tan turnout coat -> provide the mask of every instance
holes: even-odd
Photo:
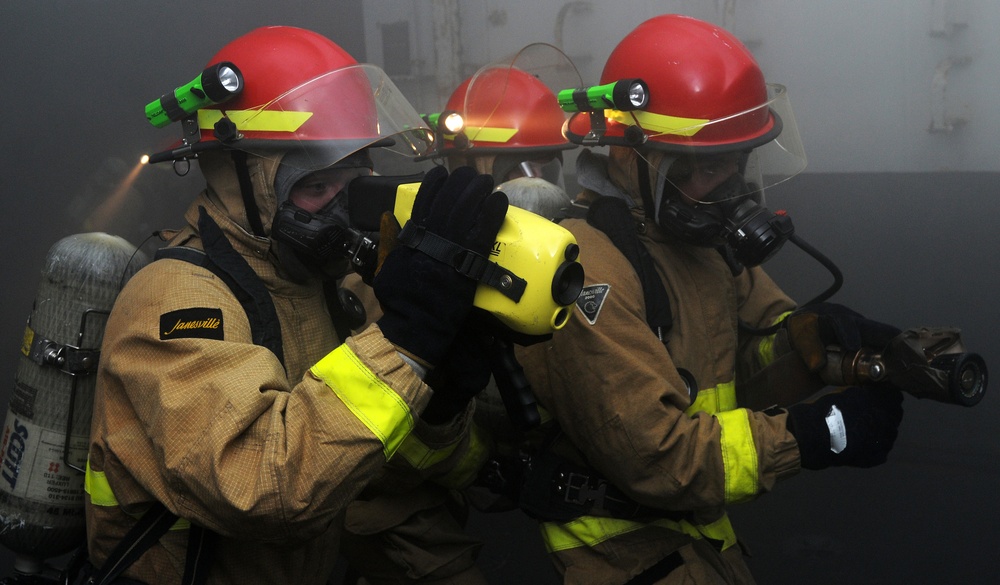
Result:
[[[197,227],[198,207],[204,208],[267,287],[280,320],[285,366],[270,351],[253,343],[247,315],[226,284],[206,269],[181,260],[165,259],[152,262],[128,283],[116,303],[106,330],[97,387],[90,449],[88,482],[95,484],[86,505],[90,559],[99,566],[151,502],[158,500],[183,520],[124,574],[151,584],[178,583],[184,568],[189,521],[220,534],[209,583],[326,583],[335,561],[346,507],[369,481],[379,475],[391,450],[385,443],[408,436],[431,393],[374,325],[346,341],[352,374],[337,391],[309,369],[339,345],[318,282],[298,285],[280,276],[272,259],[270,240],[250,234],[231,161],[225,154],[200,157],[209,186],[186,212],[187,226],[169,244],[201,248]],[[250,157],[250,171],[266,231],[274,214],[274,161]],[[370,390],[392,405],[393,419],[381,427],[393,436],[380,436],[373,431],[373,407],[346,403],[341,395],[368,396]],[[209,337],[164,335],[178,323],[187,324]],[[447,440],[460,441],[464,422],[451,429]],[[209,313],[211,318],[183,320]]]
[[[648,248],[669,297],[674,321],[666,347],[646,324],[644,296],[638,274],[604,233],[580,219],[561,223],[577,237],[586,274],[585,291],[568,324],[547,342],[526,348],[518,355],[540,402],[563,430],[555,448],[569,458],[592,466],[639,503],[672,513],[689,512],[692,525],[727,526],[723,506],[770,490],[776,481],[799,471],[797,442],[785,428],[785,416],[735,410],[723,389],[760,367],[759,340],[738,332],[738,319],[762,328],[795,306],[758,267],[734,277],[717,250],[684,245],[672,239],[636,210],[632,216],[641,241]],[[752,582],[737,547],[730,544],[720,555],[719,544],[685,526],[649,518],[629,524],[592,517],[565,525],[542,523],[554,561],[567,583],[621,584],[678,550],[684,564],[664,582]],[[687,369],[695,378],[704,411],[695,412],[678,368]],[[589,318],[582,309],[587,301]]]

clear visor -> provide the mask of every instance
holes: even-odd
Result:
[[[283,162],[303,170],[313,171],[329,167],[351,154],[367,147],[385,148],[410,158],[427,154],[433,147],[433,133],[417,112],[379,66],[360,64],[323,74],[285,93],[268,103],[242,111],[227,110],[226,114],[236,125],[241,137],[228,145],[263,158],[283,157]]]
[[[769,100],[760,106],[722,119],[686,126],[674,120],[675,126],[668,131],[662,128],[650,137],[670,135],[691,137],[691,146],[671,153],[654,149],[643,149],[641,154],[655,172],[657,193],[673,193],[689,203],[711,204],[747,196],[762,200],[764,189],[787,180],[803,170],[807,161],[787,93],[782,85],[768,84]],[[732,130],[742,127],[740,117],[760,119],[764,112],[768,112],[774,119],[776,136],[766,143],[740,150],[727,150],[725,146],[709,144],[696,146],[699,136],[733,135]],[[627,112],[637,114],[635,121],[649,133],[650,125],[648,120],[643,124],[643,112]],[[729,127],[724,131],[723,123]]]
[[[559,48],[547,43],[531,43],[512,55],[482,67],[472,76],[467,89],[462,114],[471,113],[495,112],[504,101],[508,88],[506,83],[497,84],[496,80],[499,75],[506,79],[510,80],[510,74],[504,75],[504,70],[517,69],[533,76],[543,83],[555,94],[567,87],[582,87],[582,79],[574,64]],[[491,127],[492,115],[486,115],[480,123],[483,128]],[[470,135],[470,139],[475,140],[475,136]]]

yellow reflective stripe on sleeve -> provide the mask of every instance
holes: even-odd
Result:
[[[382,443],[386,460],[390,459],[414,428],[414,420],[408,405],[396,392],[376,376],[349,348],[347,344],[342,344],[319,361],[311,368],[311,372],[326,384],[345,404],[351,411]]]
[[[313,112],[280,111],[264,110],[227,110],[226,114],[240,131],[261,131],[294,132],[312,116]],[[215,123],[223,118],[221,110],[212,110],[202,109],[197,112],[200,129],[209,130],[214,128]]]
[[[617,110],[605,110],[606,119],[627,125],[633,125],[637,123],[642,129],[661,134],[670,134],[690,137],[698,133],[711,120],[678,117],[663,115],[639,110],[626,112]]]
[[[723,551],[738,542],[728,517],[724,513],[722,518],[706,526],[695,525],[685,520],[677,521],[662,519],[647,523],[637,522],[632,520],[603,517],[583,516],[567,523],[545,522],[539,524],[543,539],[549,552],[556,552],[585,546],[593,547],[614,537],[650,526],[656,526],[685,534],[693,539],[709,538],[722,543]]]
[[[517,132],[517,128],[486,127],[467,127],[465,132],[471,141],[499,143],[507,143]]]
[[[695,400],[684,412],[691,416],[698,412],[703,412],[711,414],[732,410],[737,408],[737,404],[735,386],[735,381],[732,381],[720,384],[713,388],[701,389],[699,390]]]
[[[471,424],[467,449],[461,460],[454,465],[453,469],[435,482],[441,485],[453,489],[460,489],[469,486],[476,478],[480,469],[485,463],[489,453],[485,432],[476,425]]]
[[[473,423],[469,430],[469,435],[465,453],[459,461],[455,462],[447,473],[434,480],[437,484],[447,487],[457,489],[467,487],[475,478],[480,468],[485,462],[488,451],[484,432]],[[416,469],[423,470],[443,461],[452,455],[461,443],[457,442],[441,449],[432,449],[411,433],[404,441],[396,455],[402,457],[412,466]]]
[[[774,352],[774,343],[777,332],[761,339],[757,349],[759,360],[762,366],[766,366],[772,363],[775,357]],[[772,322],[772,325],[777,324],[784,320],[793,311],[789,311],[782,314]]]
[[[88,457],[85,469],[84,487],[85,491],[90,497],[91,503],[98,506],[110,507],[119,505],[110,487],[105,473],[92,470]]]
[[[412,432],[401,444],[397,453],[416,469],[421,470],[426,469],[444,460],[452,454],[457,447],[458,443],[453,444],[440,449],[434,449],[428,446],[424,443]]]
[[[111,489],[110,485],[104,472],[94,471],[91,467],[88,458],[85,469],[85,475],[84,488],[86,493],[90,496],[90,500],[93,505],[105,507],[113,507],[120,506]],[[178,519],[168,530],[185,530],[190,528],[190,521],[183,518]]]
[[[725,502],[728,504],[746,501],[755,496],[759,491],[757,450],[754,443],[749,420],[749,412],[743,408],[714,414],[721,427],[721,446],[725,476]]]

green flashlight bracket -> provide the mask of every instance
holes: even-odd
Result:
[[[177,164],[198,158],[198,153],[231,145],[244,137],[232,121],[224,115],[214,126],[215,141],[200,142],[201,133],[196,114],[181,120],[182,136],[181,145],[175,148],[150,155],[149,164],[172,161],[177,171]]]
[[[145,109],[147,120],[156,127],[164,127],[173,121],[181,122],[182,134],[181,146],[151,155],[148,162],[153,163],[172,161],[176,172],[183,174],[178,168],[178,163],[187,163],[201,152],[232,144],[244,137],[225,114],[214,126],[215,141],[201,142],[201,130],[198,120],[198,111],[207,106],[225,102],[240,94],[244,88],[244,79],[238,67],[230,62],[221,62],[206,68],[194,80],[167,93],[148,104]]]
[[[562,109],[569,112],[588,113],[590,122],[590,129],[586,135],[581,136],[567,132],[577,142],[585,146],[619,145],[633,147],[641,146],[647,138],[632,111],[644,109],[649,104],[649,87],[642,79],[634,78],[621,80],[603,85],[562,90],[558,93],[557,98]],[[626,127],[621,137],[606,137],[607,125],[604,112],[609,109],[630,113],[634,123]]]
[[[649,86],[640,78],[628,78],[601,85],[575,88],[562,90],[557,94],[557,99],[561,108],[566,112],[601,111],[607,109],[613,109],[621,111],[643,110],[649,103]]]
[[[582,137],[581,143],[585,146],[598,146],[604,144],[604,137],[607,129],[606,124],[606,120],[603,111],[587,111],[590,122],[590,129],[588,133]]]
[[[577,134],[569,130],[567,125],[565,132],[566,136],[571,142],[585,146],[624,146],[634,148],[641,146],[647,141],[648,137],[633,117],[634,124],[625,127],[622,136],[606,136],[607,129],[605,115],[601,112],[592,111],[590,112],[581,112],[589,115],[591,129],[584,135]]]

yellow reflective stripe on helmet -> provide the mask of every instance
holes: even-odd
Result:
[[[774,344],[777,333],[774,333],[765,337],[759,342],[757,350],[759,359],[762,366],[766,366],[772,363],[775,357],[774,352]],[[787,311],[781,315],[772,322],[772,326],[781,322],[790,315],[793,311]]]
[[[466,127],[465,133],[471,141],[501,143],[506,143],[519,131],[515,128],[487,127]]]
[[[639,110],[626,112],[610,109],[605,111],[606,119],[627,125],[638,124],[642,129],[660,134],[670,134],[690,137],[698,133],[711,120],[707,119],[697,119],[669,116]]]
[[[85,469],[84,487],[85,491],[90,497],[91,503],[98,506],[110,507],[119,505],[111,489],[105,473],[92,470],[88,457]]]
[[[85,468],[85,475],[84,488],[86,493],[90,496],[90,500],[93,505],[105,507],[114,507],[119,506],[119,503],[114,495],[106,476],[105,472],[99,472],[92,469],[88,458]],[[179,518],[169,529],[170,531],[190,529],[190,520]]]
[[[721,448],[724,465],[725,479],[725,503],[730,504],[749,500],[759,492],[758,471],[758,460],[749,420],[749,411],[744,408],[713,414],[721,426]]]
[[[543,522],[540,526],[543,539],[549,552],[556,552],[585,546],[593,547],[614,537],[650,526],[657,526],[687,535],[693,539],[709,538],[722,543],[723,551],[738,542],[728,518],[725,514],[718,520],[706,526],[695,525],[685,520],[677,521],[661,519],[646,523],[630,520],[604,517],[584,516],[563,524],[552,522]]]
[[[699,390],[695,400],[684,412],[690,416],[698,412],[703,412],[711,414],[732,410],[737,408],[737,404],[735,386],[735,381],[731,381],[720,384],[713,388],[701,389]]]
[[[434,481],[440,485],[450,488],[459,489],[469,486],[476,478],[479,471],[485,463],[489,453],[485,432],[473,423],[470,428],[467,449],[459,462],[454,465],[451,471]]]
[[[312,116],[312,112],[258,110],[226,110],[226,115],[236,126],[239,131],[261,131],[294,132]],[[220,110],[212,110],[202,109],[197,112],[200,129],[209,130],[214,128],[215,123],[222,119],[223,115]]]
[[[346,344],[342,344],[319,361],[310,369],[313,374],[327,384],[361,422],[382,442],[386,460],[390,459],[413,429],[414,421],[408,405],[397,393],[374,374],[349,348]]]

